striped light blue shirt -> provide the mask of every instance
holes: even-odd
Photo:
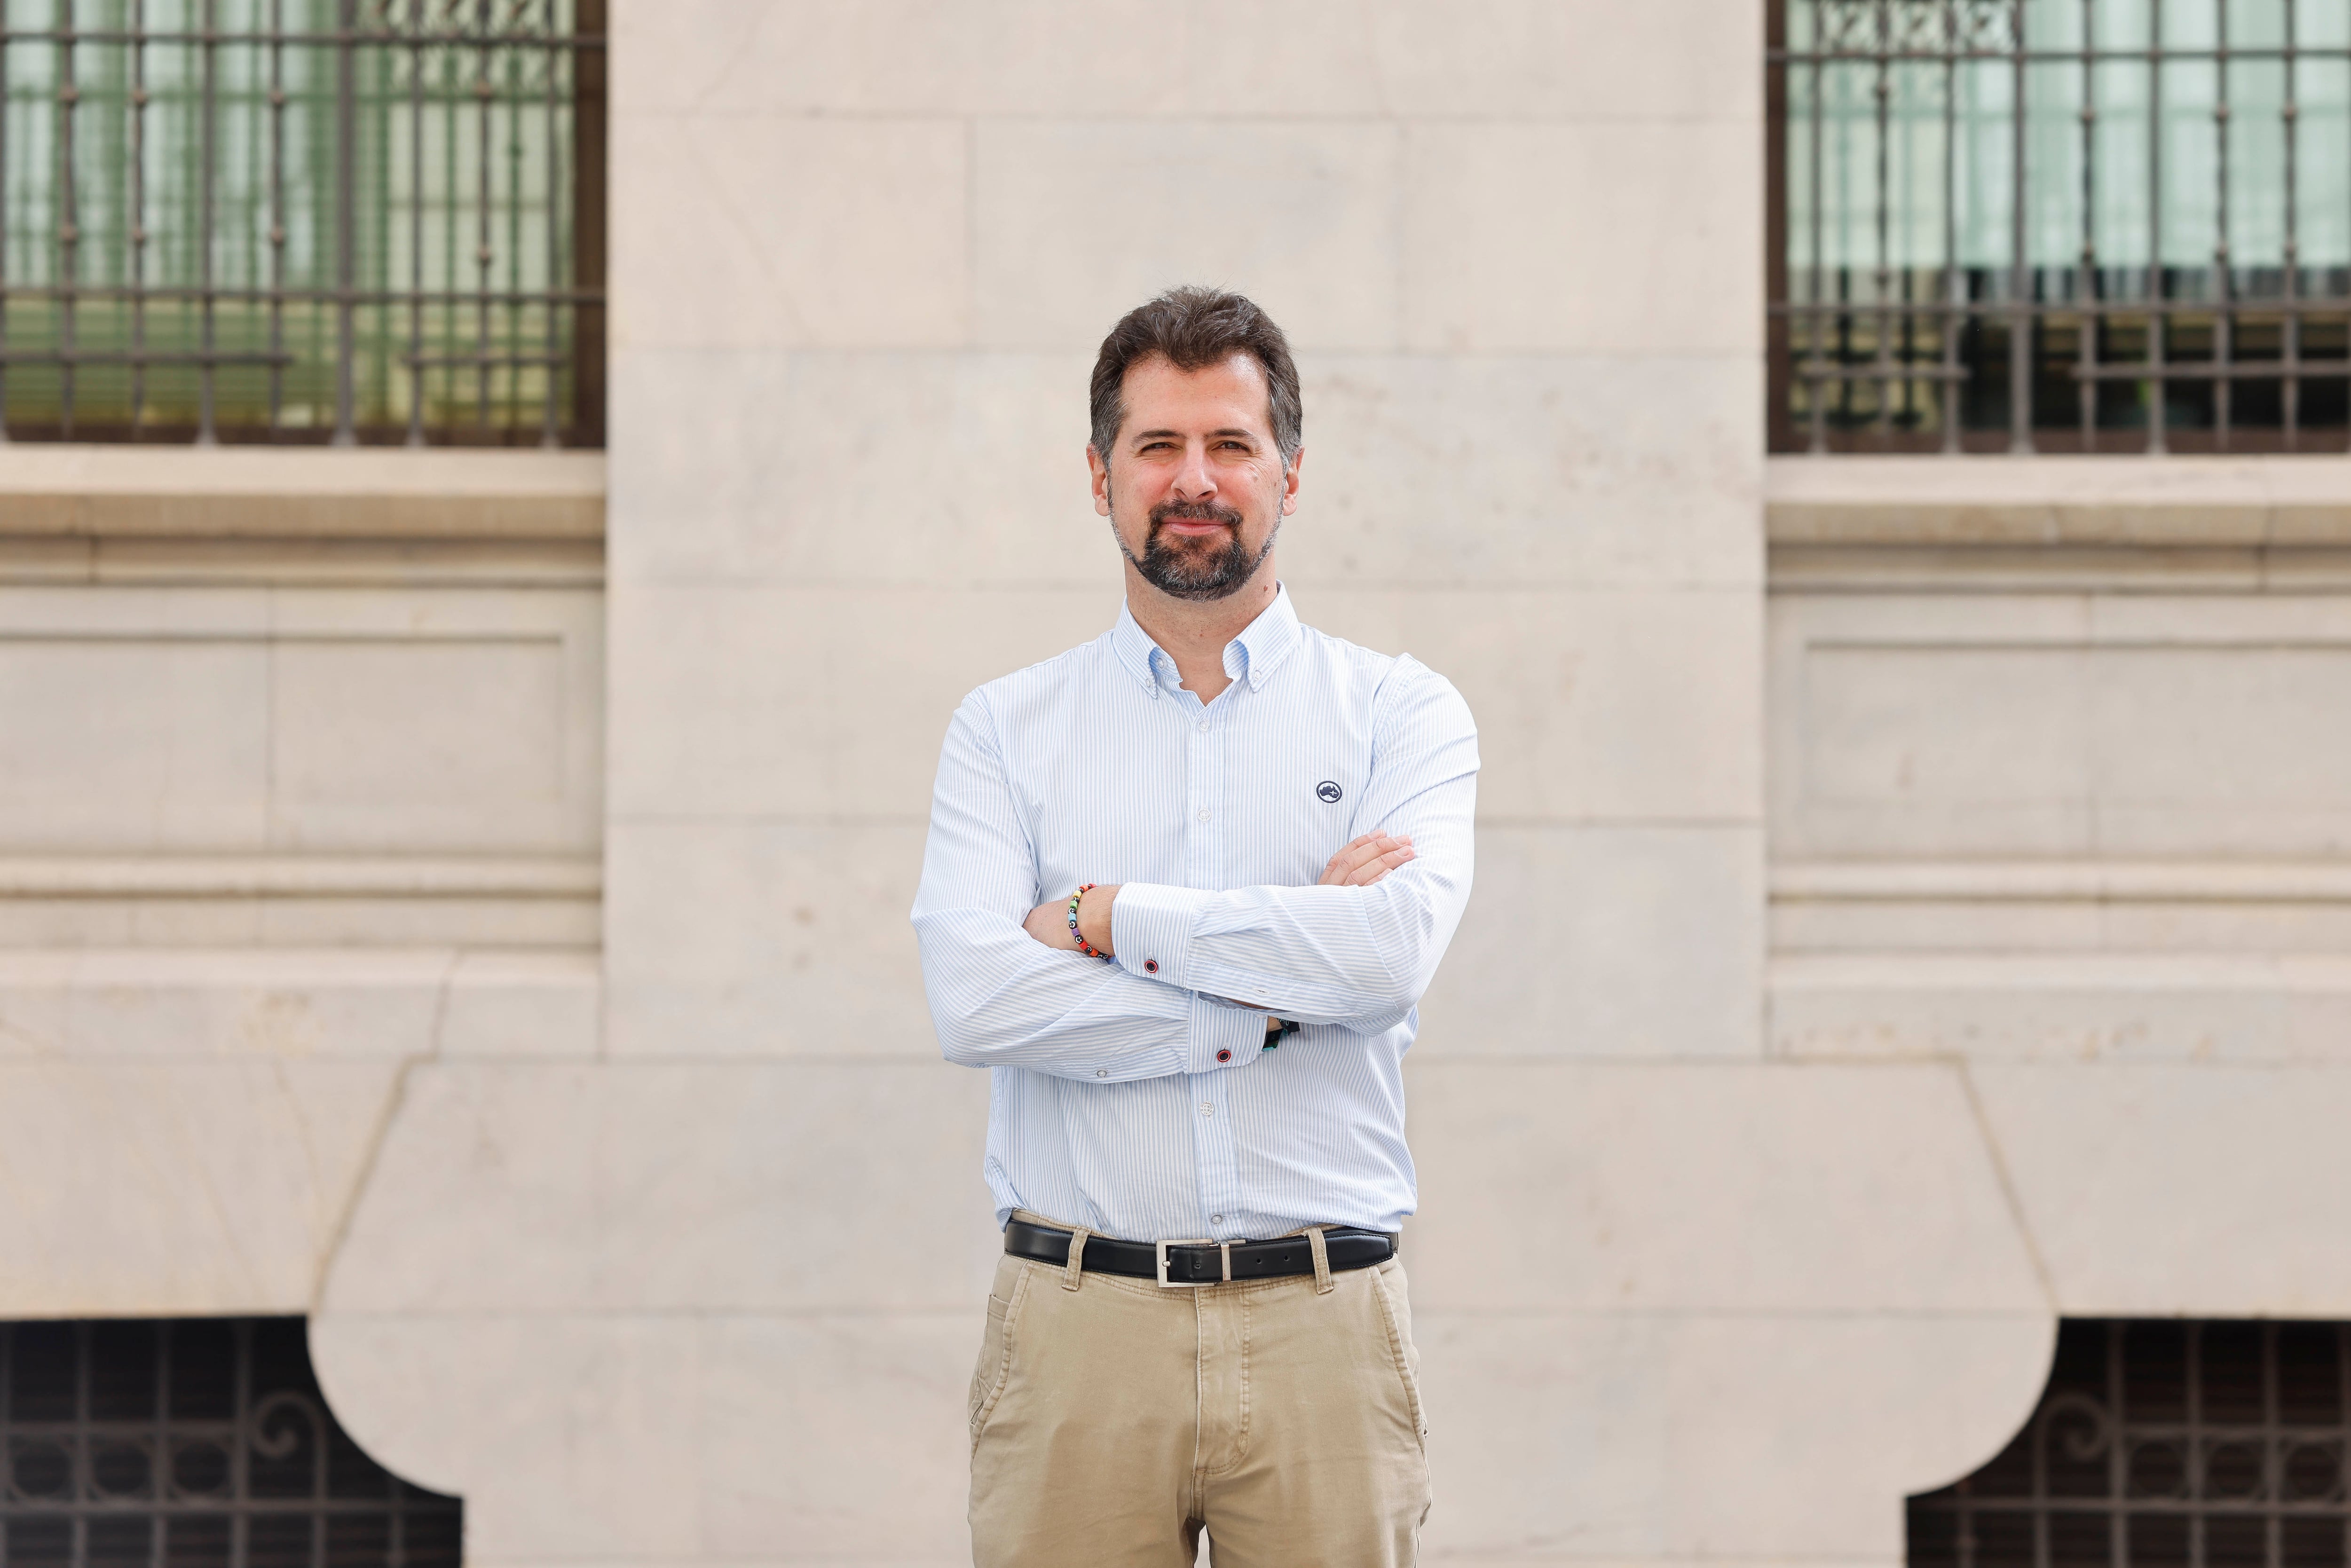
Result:
[[[1002,1223],[1017,1207],[1122,1239],[1263,1239],[1321,1222],[1395,1230],[1416,1206],[1400,1068],[1417,1029],[1416,1007],[1456,928],[1471,884],[1477,741],[1469,709],[1450,684],[1409,657],[1377,654],[1301,625],[1285,590],[1223,653],[1230,686],[1204,706],[1128,612],[1095,642],[978,688],[956,711],[944,745],[920,889],[913,912],[935,1028],[947,1060],[993,1071],[986,1173]],[[1043,946],[1021,927],[1030,909],[1086,882],[1122,884],[1113,918],[1113,963]],[[1411,835],[1417,856],[1368,888],[1314,885],[1332,852],[1371,830]],[[1271,1050],[1264,1046],[1267,1011],[1304,1026]]]

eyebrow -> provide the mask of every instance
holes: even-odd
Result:
[[[1237,436],[1253,441],[1260,439],[1254,431],[1241,427],[1226,427],[1206,433],[1212,436]],[[1172,429],[1157,429],[1137,432],[1131,439],[1137,442],[1162,437],[1173,437],[1181,438],[1182,433]]]

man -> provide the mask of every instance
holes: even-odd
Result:
[[[1092,378],[1092,495],[1124,558],[1126,606],[1113,630],[1087,645],[979,688],[956,711],[945,741],[915,922],[935,1026],[949,1061],[993,1070],[986,1173],[1007,1235],[970,1402],[974,1561],[984,1568],[1191,1564],[1204,1526],[1218,1567],[1409,1564],[1429,1501],[1416,1354],[1395,1234],[1416,1203],[1399,1071],[1422,996],[1456,927],[1470,886],[1477,736],[1468,708],[1448,683],[1409,658],[1378,655],[1301,626],[1275,572],[1276,534],[1297,503],[1302,447],[1299,380],[1282,332],[1245,298],[1183,287],[1131,311],[1105,339]]]

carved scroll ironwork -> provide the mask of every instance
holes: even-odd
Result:
[[[310,1367],[300,1318],[0,1324],[0,1568],[458,1568],[463,1503],[402,1482],[360,1452],[329,1413]]]
[[[2351,1496],[2346,1487],[2346,1442],[2351,1440],[2351,1323],[2153,1321],[2069,1321],[2063,1326],[2050,1385],[2036,1413],[2002,1453],[1965,1480],[1909,1500],[1909,1568],[2343,1568],[2351,1562]]]
[[[603,440],[604,0],[0,0],[0,438],[591,445]]]
[[[2351,444],[2351,26],[2342,5],[2303,0],[1768,0],[1770,440],[1775,451],[2102,452],[2341,450]]]

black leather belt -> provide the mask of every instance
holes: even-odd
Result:
[[[1302,1235],[1265,1241],[1222,1243],[1201,1241],[1136,1242],[1090,1234],[1081,1258],[1082,1270],[1154,1281],[1165,1287],[1189,1287],[1314,1273],[1310,1239]],[[1332,1227],[1324,1232],[1329,1269],[1338,1272],[1376,1265],[1395,1254],[1395,1238],[1388,1233]],[[1005,1229],[1007,1253],[1065,1268],[1072,1232],[1013,1219]]]

